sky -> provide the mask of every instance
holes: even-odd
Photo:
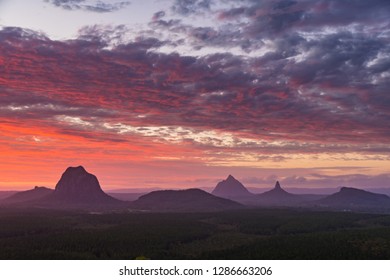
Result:
[[[0,0],[0,190],[23,190],[38,185],[53,188],[67,167],[81,165],[97,176],[104,190],[130,188],[172,188],[211,187],[231,174],[246,186],[270,189],[279,179],[284,187],[316,188],[346,186],[364,188],[390,187],[390,2],[386,0],[273,1],[269,0],[101,0]]]

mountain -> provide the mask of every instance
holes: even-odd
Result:
[[[226,180],[224,180],[218,183],[212,192],[213,195],[220,197],[237,201],[244,203],[251,199],[255,197],[251,192],[249,192],[243,184],[237,180],[231,175],[229,175]]]
[[[53,189],[51,189],[44,187],[40,187],[36,186],[35,188],[30,190],[18,192],[3,200],[2,203],[7,204],[17,203],[33,201],[34,200],[38,200],[49,195],[49,194],[53,193]]]
[[[101,206],[117,204],[122,202],[106,194],[101,188],[96,176],[87,172],[81,165],[77,167],[70,167],[63,173],[52,194],[48,198],[46,202],[50,204],[55,204],[61,207],[80,205],[78,206],[86,205],[84,206],[92,205]]]
[[[368,191],[363,190],[354,188],[342,187],[339,192],[333,194],[315,202],[316,205],[334,208],[348,210],[355,210],[380,209],[378,208],[386,209],[390,209],[390,197],[386,195],[382,194],[373,193]]]
[[[199,189],[189,189],[185,190],[174,190],[154,191],[148,194],[142,196],[131,204],[131,208],[140,210],[163,211],[193,212],[219,211],[244,208],[241,204],[233,201],[215,196]]]
[[[261,194],[258,194],[257,197],[256,204],[262,206],[299,206],[301,203],[309,201],[316,200],[322,197],[318,195],[307,195],[301,194],[303,195],[293,194],[288,192],[283,189],[278,181],[277,181],[274,188]]]

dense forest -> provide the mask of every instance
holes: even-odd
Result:
[[[291,209],[250,209],[211,213],[148,213],[134,212],[90,213],[71,211],[58,211],[38,209],[0,209],[0,259],[217,259],[390,259],[390,215],[369,214],[345,212],[325,212]]]

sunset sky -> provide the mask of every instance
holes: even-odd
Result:
[[[390,0],[281,1],[261,0],[101,0],[0,0],[0,190],[18,190],[29,189],[36,185],[54,187],[66,167],[81,165],[97,176],[104,190],[123,188],[170,188],[211,187],[231,174],[249,187],[272,187],[277,179],[286,187],[390,187]]]

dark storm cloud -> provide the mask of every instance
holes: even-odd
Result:
[[[82,10],[92,12],[102,13],[113,12],[124,8],[131,3],[128,1],[124,1],[112,3],[108,3],[101,1],[95,1],[91,2],[86,0],[43,0],[57,7],[60,7],[64,9],[73,11],[74,10]]]

